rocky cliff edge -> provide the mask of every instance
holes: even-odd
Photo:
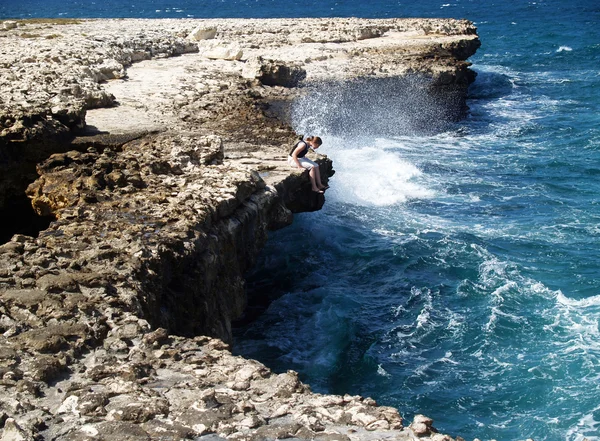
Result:
[[[394,77],[417,73],[428,78],[433,90],[463,96],[474,77],[465,60],[480,46],[473,25],[465,20],[422,20],[300,19],[294,20],[42,20],[0,22],[0,208],[5,219],[15,216],[11,202],[27,193],[37,214],[53,220],[36,235],[15,234],[0,247],[0,440],[305,439],[342,440],[401,439],[452,439],[434,432],[429,419],[420,415],[406,428],[396,409],[378,406],[369,397],[316,395],[291,372],[276,375],[258,362],[233,356],[224,342],[231,339],[231,323],[245,308],[243,273],[252,266],[270,231],[290,224],[294,212],[318,210],[325,198],[311,192],[307,175],[286,166],[287,151],[296,137],[285,118],[286,107],[312,83],[370,77]],[[333,174],[331,160],[315,154],[324,182]]]

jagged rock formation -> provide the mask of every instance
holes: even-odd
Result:
[[[0,205],[3,217],[11,215],[10,199],[26,192],[36,212],[55,220],[36,237],[17,234],[0,247],[0,439],[96,440],[151,439],[414,439],[451,439],[432,430],[430,420],[421,417],[406,429],[396,410],[378,406],[369,398],[314,395],[292,372],[276,375],[257,362],[233,356],[217,337],[229,342],[231,320],[241,315],[245,305],[243,273],[252,265],[270,230],[290,225],[293,212],[318,210],[324,202],[323,196],[312,193],[306,174],[286,166],[287,151],[296,136],[285,119],[287,105],[311,83],[370,77],[385,78],[417,73],[428,78],[432,92],[464,97],[473,75],[465,61],[480,45],[473,26],[464,20],[391,20],[317,19],[313,20],[126,20],[3,22],[0,32],[0,171]],[[324,181],[333,174],[331,160],[315,154]]]

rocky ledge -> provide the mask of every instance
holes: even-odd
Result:
[[[231,341],[231,323],[245,308],[244,272],[252,266],[270,230],[290,225],[294,212],[318,210],[325,198],[311,192],[307,175],[286,166],[287,151],[296,137],[286,119],[290,103],[316,83],[421,75],[434,94],[451,96],[460,114],[472,73],[466,60],[480,45],[471,22],[456,20],[423,20],[299,19],[295,20],[57,20],[5,21],[0,23],[0,202],[7,240],[0,249],[0,440],[200,440],[317,439],[328,440],[415,439],[451,440],[449,436],[435,433],[431,420],[420,415],[406,428],[396,409],[379,406],[370,398],[313,394],[292,371],[276,375],[258,362],[233,356],[225,342]],[[49,220],[36,232],[20,233],[27,219],[17,208],[26,194],[37,214]],[[333,174],[331,160],[315,154],[324,182]]]

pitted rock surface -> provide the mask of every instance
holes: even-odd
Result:
[[[225,342],[231,340],[231,321],[242,314],[246,303],[243,275],[253,264],[270,231],[291,224],[294,212],[319,210],[325,198],[311,192],[307,173],[288,168],[285,157],[297,136],[285,119],[287,105],[316,82],[371,77],[393,77],[418,73],[428,78],[433,89],[463,93],[474,77],[466,60],[480,45],[472,23],[462,20],[283,19],[279,20],[59,20],[4,21],[0,27],[0,209],[13,194],[26,192],[36,213],[56,218],[37,238],[18,234],[0,247],[0,440],[212,440],[317,439],[321,440],[452,439],[435,431],[425,416],[404,427],[397,409],[379,406],[370,398],[314,394],[292,371],[276,375],[260,363],[233,356]],[[325,182],[334,173],[329,158],[311,153]]]

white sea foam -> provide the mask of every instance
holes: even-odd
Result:
[[[558,52],[571,52],[573,49],[571,47],[567,46],[561,46],[555,51]]]
[[[426,199],[434,196],[434,192],[426,187],[418,178],[423,174],[417,167],[410,163],[405,161],[396,153],[373,147],[348,148],[343,146],[336,146],[335,141],[331,142],[325,151],[333,160],[336,165],[335,185],[328,191],[329,195],[342,202],[360,205],[383,206],[403,203],[412,199]]]
[[[559,304],[567,306],[571,308],[581,308],[600,307],[600,295],[598,295],[578,300],[569,298],[565,296],[562,292],[558,292],[557,301]]]
[[[446,352],[445,356],[439,359],[439,362],[446,364],[448,364],[455,365],[455,366],[460,364],[459,362],[453,359],[452,358],[452,352]]]
[[[596,441],[600,440],[600,422],[596,420],[594,415],[600,410],[600,406],[595,408],[592,412],[581,417],[577,424],[567,430],[565,439],[568,441]]]
[[[421,328],[425,327],[428,323],[430,318],[430,308],[424,308],[419,314],[417,318],[417,328]]]
[[[391,376],[380,364],[378,365],[377,374],[384,377],[391,378]]]

